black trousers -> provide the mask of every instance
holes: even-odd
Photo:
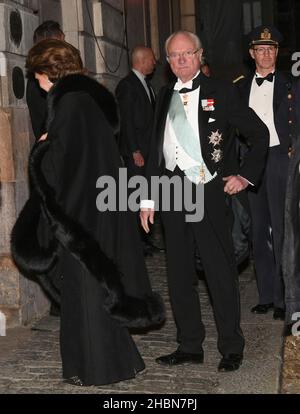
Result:
[[[259,296],[259,304],[273,303],[277,307],[284,308],[284,289],[282,273],[282,262],[281,258],[284,232],[284,215],[287,175],[289,160],[288,155],[281,152],[279,147],[274,147],[269,149],[265,172],[261,184],[257,189],[249,190],[248,195],[252,219],[253,245],[253,253]]]
[[[217,178],[205,185],[204,196],[205,213],[202,222],[187,223],[185,219],[186,211],[177,211],[161,212],[161,217],[164,228],[167,253],[167,270],[169,291],[172,309],[177,329],[177,338],[180,344],[179,349],[186,352],[198,353],[202,350],[202,346],[205,336],[205,329],[202,321],[200,303],[196,283],[194,245],[198,248],[212,299],[214,312],[218,333],[218,349],[222,355],[233,353],[243,353],[244,340],[240,325],[240,307],[238,278],[234,256],[230,224],[230,214],[225,202],[224,187],[221,178]],[[166,171],[167,176],[184,175],[177,167],[173,173]]]

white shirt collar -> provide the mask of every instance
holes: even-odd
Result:
[[[255,78],[261,78],[266,76],[263,76],[260,74],[256,72],[255,73]],[[269,73],[273,73],[274,75],[275,71],[274,69],[272,72]]]
[[[132,70],[135,74],[142,82],[145,81],[145,77],[142,73],[135,69],[132,69]]]
[[[178,78],[176,83],[174,87],[174,90],[181,90],[182,88],[186,88],[190,89],[192,88],[193,80],[194,79],[199,75],[200,71],[198,71],[194,77],[190,80],[189,81],[184,83]]]

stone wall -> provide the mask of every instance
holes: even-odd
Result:
[[[48,302],[42,293],[38,285],[20,275],[12,261],[10,253],[10,235],[12,227],[20,210],[28,196],[27,171],[27,160],[30,147],[31,137],[27,106],[25,100],[26,77],[25,70],[25,62],[27,51],[32,45],[32,34],[39,21],[38,16],[34,14],[29,1],[0,1],[0,182],[1,186],[0,191],[1,200],[0,213],[0,308],[6,315],[8,326],[28,323],[37,316],[42,315],[48,309]]]
[[[124,43],[125,39],[124,32],[125,28],[124,24],[123,1],[119,0],[99,1],[71,0],[65,0],[61,2],[62,14],[62,26],[66,35],[66,39],[80,50],[84,64],[91,74],[113,91],[119,79],[126,75],[128,71],[128,61]]]
[[[181,26],[183,30],[186,30],[194,32],[196,31],[196,19],[195,0],[180,0],[181,18]]]

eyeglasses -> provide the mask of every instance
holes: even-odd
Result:
[[[253,49],[257,54],[262,55],[267,53],[271,54],[275,53],[275,52],[277,49],[278,48],[274,46],[270,46],[265,48],[261,47],[255,48]]]
[[[167,54],[167,59],[172,61],[177,60],[181,57],[187,59],[192,59],[194,55],[198,52],[199,52],[199,49],[194,50],[196,51],[189,50],[184,52],[173,52],[168,55]]]

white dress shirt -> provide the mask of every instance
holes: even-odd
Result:
[[[251,107],[265,124],[268,128],[270,136],[270,140],[269,145],[271,147],[275,146],[280,145],[279,138],[275,127],[273,106],[274,86],[275,81],[271,82],[265,80],[260,87],[256,82],[256,77],[262,77],[258,74],[256,74],[253,79],[250,94],[249,103],[249,107]]]

